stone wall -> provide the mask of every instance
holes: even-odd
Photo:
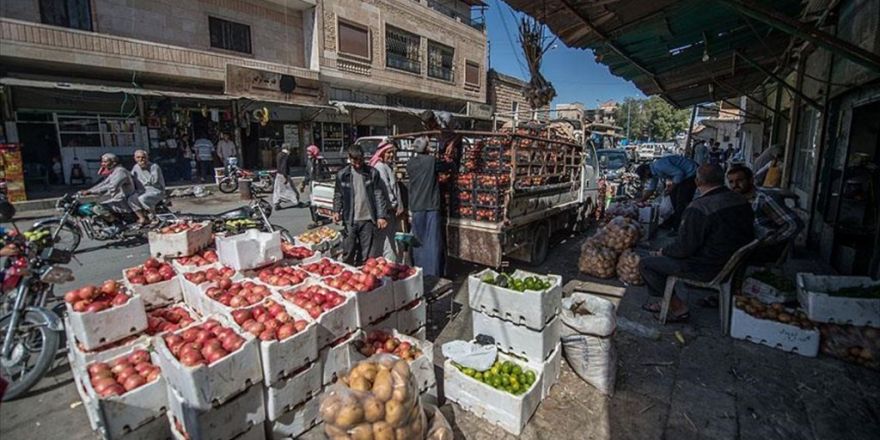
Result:
[[[523,88],[527,82],[507,75],[499,74],[493,70],[488,73],[488,80],[487,103],[493,106],[493,112],[496,113],[498,121],[507,121],[512,120],[513,103],[516,102],[518,106],[519,120],[521,121],[531,119],[531,109],[529,104],[523,94]],[[550,109],[549,105],[539,109],[538,118],[545,119],[549,116],[546,111]]]

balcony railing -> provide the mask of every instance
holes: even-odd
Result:
[[[428,0],[427,5],[428,7],[457,20],[474,28],[481,31],[485,29],[485,21],[483,16],[474,18],[465,15],[435,0]]]
[[[453,77],[453,73],[452,69],[448,67],[436,66],[429,66],[428,71],[428,75],[429,77],[443,80],[448,81],[452,81]]]
[[[421,72],[421,64],[419,59],[408,57],[390,52],[387,52],[386,61],[387,68],[389,67],[417,74]]]

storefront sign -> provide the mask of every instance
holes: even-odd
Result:
[[[300,148],[299,137],[299,126],[296,124],[285,124],[283,127],[283,134],[284,142],[288,144],[293,148]]]
[[[471,117],[478,118],[490,119],[492,114],[492,106],[484,103],[467,102],[467,115]]]

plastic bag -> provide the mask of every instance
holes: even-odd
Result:
[[[491,368],[497,356],[497,347],[494,345],[481,345],[466,341],[456,340],[443,344],[442,351],[444,357],[450,359],[460,365],[479,371],[484,371]]]
[[[563,298],[561,302],[562,307],[561,318],[564,325],[561,332],[563,335],[574,334],[579,334],[602,337],[608,337],[613,333],[616,327],[616,316],[614,304],[607,300],[598,296],[575,292],[571,296]]]
[[[430,405],[425,405],[425,411],[428,429],[426,436],[426,440],[452,440],[454,437],[451,425],[447,421],[441,411],[436,406]]]
[[[624,283],[630,285],[641,285],[643,282],[639,269],[640,256],[635,251],[628,249],[623,252],[620,256],[616,268],[619,279]]]
[[[658,224],[662,224],[674,214],[674,207],[672,203],[671,197],[668,195],[664,195],[661,199],[658,208]]]
[[[582,247],[578,265],[580,271],[599,278],[610,278],[615,275],[617,256],[617,252],[612,249],[587,240]]]
[[[611,220],[607,225],[603,227],[604,245],[619,252],[629,249],[635,246],[639,239],[641,230],[637,221],[627,217],[618,216]]]
[[[877,355],[880,351],[880,329],[864,326],[860,326],[829,324],[821,324],[819,328],[821,335],[821,350],[824,354],[873,369],[880,369],[880,360]]]
[[[360,362],[322,395],[320,406],[320,415],[325,423],[324,427],[326,435],[333,440],[356,438],[376,438],[400,440],[409,439],[421,439],[425,437],[426,419],[419,400],[419,395],[415,380],[406,361],[390,354],[379,354]]]
[[[561,338],[565,356],[574,372],[585,381],[604,394],[613,395],[616,371],[616,356],[611,339],[591,336],[574,334]]]

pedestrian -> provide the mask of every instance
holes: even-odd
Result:
[[[705,141],[699,140],[694,147],[694,153],[693,158],[694,162],[698,164],[698,165],[702,165],[706,163],[707,159],[707,149]]]
[[[722,153],[719,142],[715,142],[710,148],[708,152],[707,159],[707,163],[715,165],[721,165],[722,161]]]
[[[300,192],[305,191],[305,188],[310,182],[323,180],[327,178],[326,168],[324,162],[324,158],[321,156],[319,147],[313,144],[308,146],[306,150],[307,154],[306,173],[305,177],[301,183]],[[312,228],[319,226],[325,221],[318,216],[316,207],[310,203],[309,208],[312,221],[307,227]]]
[[[184,133],[178,141],[179,153],[179,171],[183,180],[189,181],[193,181],[193,174],[196,167],[196,157],[188,134]]]
[[[445,249],[442,232],[443,224],[440,212],[440,195],[438,177],[438,171],[447,165],[438,162],[428,147],[428,140],[423,137],[414,140],[413,145],[416,155],[409,159],[406,166],[407,176],[409,177],[408,204],[412,219],[412,232],[421,244],[413,249],[412,256],[415,265],[422,267],[424,275],[440,277],[444,275],[445,255]]]
[[[398,220],[403,213],[400,192],[393,168],[396,152],[395,145],[390,142],[383,142],[377,149],[370,161],[370,166],[377,170],[381,179],[388,201],[388,215],[390,219],[388,227],[381,230],[378,235],[377,245],[385,259],[394,262],[399,262],[400,258],[395,238]]]
[[[678,227],[684,210],[693,199],[696,188],[695,177],[698,166],[694,161],[679,155],[672,155],[656,159],[648,164],[641,164],[634,171],[645,184],[645,190],[642,196],[642,202],[648,199],[657,191],[660,184],[670,180],[672,185],[667,187],[666,192],[669,196],[673,207],[673,215],[661,226],[671,228],[674,232]]]
[[[221,160],[221,165],[225,167],[230,164],[229,158],[237,158],[237,151],[235,143],[230,138],[230,134],[223,132],[220,139],[217,144],[217,157]]]
[[[165,180],[161,169],[157,163],[150,163],[148,153],[144,150],[136,150],[134,154],[135,164],[131,171],[132,176],[135,187],[135,193],[130,199],[131,206],[138,218],[138,222],[142,225],[149,223],[148,216],[155,216],[156,212],[155,209],[157,204],[165,198]]]
[[[203,183],[210,181],[213,177],[213,163],[215,147],[213,143],[204,135],[199,135],[193,146],[195,151],[198,167],[199,180]]]
[[[55,184],[64,184],[65,180],[64,179],[63,168],[61,160],[59,156],[53,156],[51,165],[50,170],[50,183]]]
[[[292,203],[296,207],[300,207],[300,195],[295,186],[290,176],[290,166],[289,162],[290,148],[288,143],[283,143],[279,153],[276,158],[276,174],[274,184],[272,199],[272,203],[276,210],[281,209],[281,202],[286,201]]]
[[[373,257],[373,243],[376,230],[386,228],[389,220],[387,202],[378,171],[365,165],[362,148],[356,144],[348,148],[349,164],[337,173],[335,180],[335,188],[333,204],[333,220],[337,223],[342,222],[346,233],[343,245],[343,258],[346,263],[360,266],[366,258]]]
[[[724,187],[724,172],[720,166],[707,164],[698,168],[696,175],[696,183],[701,195],[688,205],[677,237],[673,243],[640,260],[639,269],[651,296],[660,297],[664,295],[666,281],[669,276],[683,276],[700,281],[709,281],[716,276],[735,252],[753,240],[754,236],[752,208],[744,197]],[[682,322],[688,320],[689,312],[686,302],[673,295],[670,301],[668,322]],[[644,310],[658,314],[661,309],[661,303],[649,303],[642,306]]]

